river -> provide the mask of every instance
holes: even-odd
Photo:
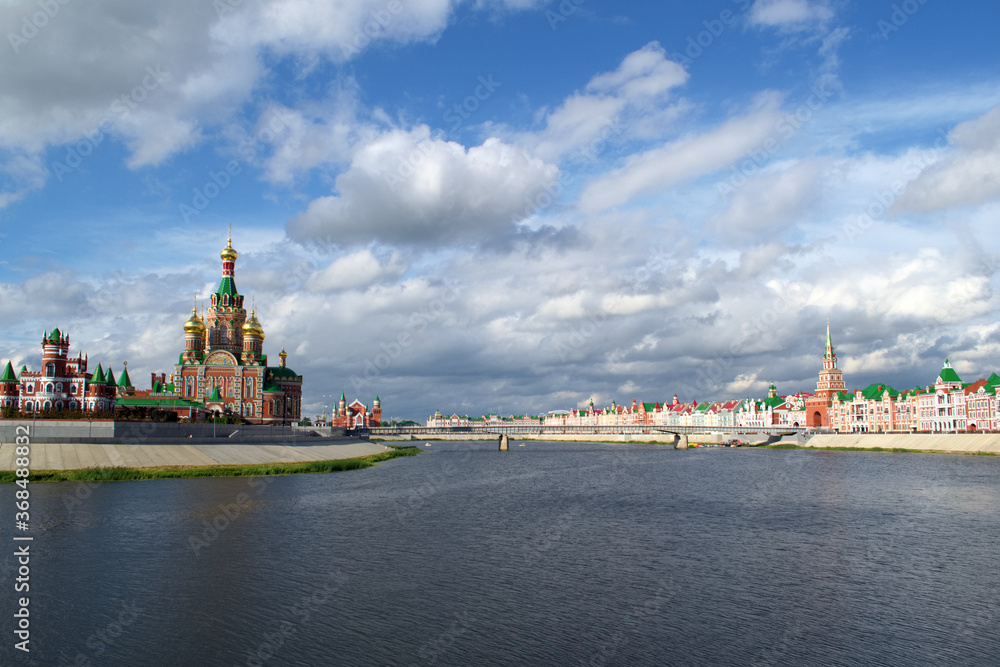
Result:
[[[98,665],[1000,665],[1000,457],[744,449],[673,450],[662,446],[513,442],[511,452],[497,452],[495,443],[434,442],[419,457],[394,460],[362,471],[259,479],[194,479],[90,484],[32,484],[31,653],[13,649],[16,562],[9,546],[0,560],[5,640],[0,652],[1,664]],[[13,506],[14,486],[4,485],[0,501]],[[1,538],[13,545],[7,525]]]

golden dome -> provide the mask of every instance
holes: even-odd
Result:
[[[186,333],[204,333],[205,329],[204,321],[198,316],[196,307],[192,309],[192,316],[184,323],[184,329]]]
[[[232,246],[231,236],[228,240],[227,246],[221,253],[221,258],[225,261],[234,261],[238,258],[238,254],[236,250]]]
[[[255,316],[255,310],[251,310],[251,314],[243,326],[242,329],[244,335],[254,335],[259,337],[263,342],[265,335],[263,329],[259,322]]]

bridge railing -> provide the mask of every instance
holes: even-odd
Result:
[[[748,435],[769,435],[801,433],[807,431],[807,427],[784,426],[749,427],[717,426],[615,425],[574,426],[521,425],[493,425],[487,426],[430,427],[398,426],[371,427],[371,436],[388,435],[427,435],[490,434],[494,435],[511,434],[529,434],[548,435],[567,434],[578,435],[601,434],[609,435],[660,434],[692,435],[703,434]]]

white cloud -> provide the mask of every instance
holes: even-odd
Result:
[[[642,48],[627,55],[616,70],[594,76],[588,83],[585,92],[572,94],[557,108],[545,116],[545,128],[539,132],[521,135],[520,142],[531,148],[533,153],[546,160],[555,160],[578,149],[590,154],[597,153],[609,135],[621,135],[629,130],[620,126],[630,110],[642,110],[641,116],[659,115],[661,121],[669,121],[675,109],[665,105],[671,91],[687,82],[688,75],[682,66],[667,59],[663,48],[656,42],[651,42]],[[660,128],[661,132],[667,129],[665,125]]]
[[[631,157],[626,165],[603,176],[588,185],[580,199],[580,207],[589,213],[625,204],[637,196],[651,193],[722,169],[761,145],[774,134],[781,119],[779,95],[771,93],[760,94],[750,113],[729,120],[719,127],[703,134],[674,141]]]
[[[749,20],[752,25],[771,27],[789,31],[802,29],[808,27],[812,24],[826,22],[834,16],[827,2],[821,0],[813,2],[809,0],[756,0],[750,11]]]
[[[369,249],[362,249],[339,258],[325,268],[311,276],[307,283],[309,290],[320,292],[366,287],[376,282],[388,279],[397,279],[405,273],[407,267],[399,255],[395,254],[385,260],[381,260]]]
[[[490,139],[479,146],[466,149],[461,145],[432,138],[428,127],[421,126],[409,132],[398,130],[388,132],[358,149],[349,169],[336,178],[336,194],[314,200],[303,214],[288,223],[288,233],[299,241],[318,241],[330,244],[349,244],[377,239],[388,242],[435,244],[456,240],[480,240],[508,230],[535,207],[532,201],[558,178],[557,168],[527,154],[524,150]]]
[[[979,118],[957,125],[948,137],[954,148],[954,154],[942,161],[923,170],[917,178],[910,182],[898,203],[897,208],[922,212],[929,212],[959,206],[975,205],[1000,196],[1000,105]]]
[[[786,169],[752,178],[736,191],[732,197],[726,210],[710,220],[709,225],[720,238],[744,242],[748,236],[757,236],[776,232],[802,216],[816,193],[817,181],[822,169],[818,163],[807,161],[792,165]]]

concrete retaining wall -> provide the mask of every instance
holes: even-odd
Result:
[[[805,441],[805,446],[818,448],[835,447],[882,448],[886,449],[897,448],[944,452],[967,453],[981,452],[1000,453],[1000,434],[835,434],[831,435],[817,435]]]
[[[24,431],[16,429],[21,426],[29,428],[31,443],[68,443],[91,444],[105,443],[126,444],[179,444],[234,442],[272,442],[276,440],[287,441],[316,442],[325,437],[344,436],[344,429],[291,428],[287,426],[162,423],[150,422],[79,421],[59,420],[0,420],[0,443],[14,443],[17,436],[23,435]]]

